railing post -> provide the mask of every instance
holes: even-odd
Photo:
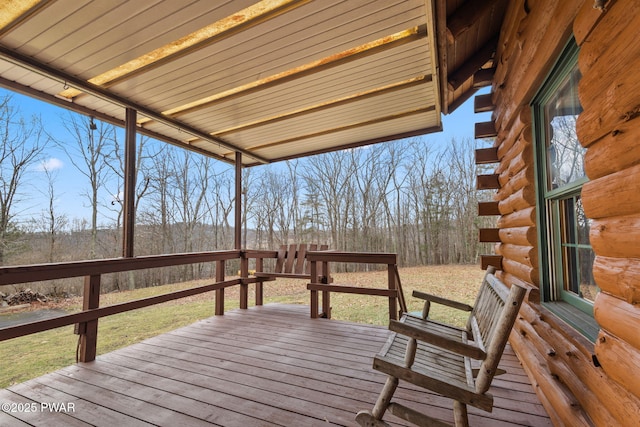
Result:
[[[215,290],[215,315],[224,315],[224,288]],[[224,281],[225,275],[225,260],[217,260],[216,263],[216,281],[220,282]]]
[[[322,307],[323,313],[322,317],[329,319],[331,318],[330,291],[322,291]],[[322,276],[322,284],[329,284],[330,276],[329,265],[329,261],[321,262]]]
[[[77,332],[80,336],[78,359],[79,362],[89,362],[95,360],[97,344],[98,319],[77,324]],[[99,304],[101,280],[101,275],[92,275],[90,276],[85,276],[83,298],[83,311],[92,309],[99,308]]]
[[[397,291],[396,280],[396,276],[395,263],[393,264],[388,264],[388,289]],[[397,301],[397,296],[392,296],[394,297],[389,297],[389,316],[390,320],[397,320],[398,316]]]
[[[264,286],[262,281],[260,280],[255,283],[255,306],[263,306],[263,290]],[[263,271],[263,258],[260,256],[256,258],[255,267],[256,271]]]
[[[312,289],[310,292],[310,318],[318,318],[319,313],[318,302],[318,292]],[[312,262],[311,260],[310,275],[310,283],[318,283],[318,278],[317,263],[314,259]]]
[[[240,297],[239,305],[240,309],[248,309],[248,284],[244,281],[240,285],[239,299]],[[240,270],[242,279],[248,279],[248,269],[249,261],[245,251],[240,251]]]

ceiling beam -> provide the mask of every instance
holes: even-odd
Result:
[[[466,81],[472,77],[477,71],[491,59],[495,52],[498,41],[498,37],[494,37],[477,51],[463,64],[449,76],[448,81],[449,90],[456,90]]]
[[[125,126],[125,121],[105,114],[65,99],[42,92],[37,90],[0,77],[0,86],[4,87],[12,91],[74,112],[88,116],[92,116],[101,121],[107,123],[124,128]],[[183,141],[174,139],[169,137],[152,131],[143,127],[137,127],[137,133],[175,146],[229,163],[234,163],[231,159],[225,157],[199,148]]]
[[[68,74],[20,54],[3,46],[0,46],[0,58],[12,63],[17,66],[24,68],[41,75],[58,81],[62,84],[75,87],[83,92],[125,108],[132,108],[142,115],[150,118],[158,122],[181,130],[198,138],[226,148],[234,152],[241,152],[245,155],[262,163],[269,163],[268,160],[247,150],[236,146],[220,138],[214,137],[191,126],[143,106],[132,101],[112,93],[106,89],[87,82],[72,75]]]
[[[465,33],[486,14],[492,9],[498,5],[502,0],[470,0],[465,2],[460,6],[456,10],[447,20],[447,39],[450,44],[453,44],[459,37]]]
[[[284,156],[272,159],[272,162],[276,162],[288,160],[320,154],[342,150],[352,149],[374,144],[399,140],[442,131],[442,126],[434,126],[432,127],[425,128],[382,137],[336,146],[329,148],[315,150],[307,152],[302,155],[296,155]],[[257,166],[257,164],[249,164],[244,167],[253,166]]]
[[[435,106],[431,105],[430,106],[402,112],[383,117],[376,118],[360,122],[353,123],[308,134],[295,136],[287,139],[254,146],[250,147],[251,150],[257,150],[295,142],[300,142],[306,139],[330,134],[343,131],[378,123],[423,113],[435,111]]]
[[[473,87],[477,89],[483,87],[489,86],[492,84],[495,74],[496,68],[489,68],[481,69],[474,73],[473,78]]]
[[[448,67],[447,63],[448,59],[447,52],[447,41],[446,37],[447,33],[446,22],[446,18],[447,0],[437,0],[435,4],[435,22],[439,71],[440,83],[439,87],[440,91],[441,109],[444,114],[449,114],[448,95],[447,91],[448,89]]]
[[[451,113],[461,106],[477,92],[478,90],[477,88],[471,87],[460,95],[453,101],[449,107],[449,113]]]

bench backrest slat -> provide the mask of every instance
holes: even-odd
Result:
[[[501,357],[518,314],[521,305],[524,299],[526,292],[525,288],[516,284],[512,284],[507,298],[502,305],[499,316],[495,316],[495,321],[490,332],[489,340],[485,342],[487,356],[482,362],[476,384],[476,393],[485,393],[489,388],[494,375],[495,375]]]
[[[274,273],[279,274],[305,274],[310,275],[311,271],[311,263],[307,262],[306,255],[308,251],[324,250],[328,250],[328,245],[306,244],[292,244],[288,245],[281,245],[277,252],[277,256]]]
[[[278,250],[277,254],[276,263],[274,270],[275,273],[282,273],[283,268],[286,254],[287,252],[287,247],[286,245],[282,245]]]
[[[515,284],[510,289],[505,285],[494,275],[495,271],[491,266],[483,281],[468,321],[467,328],[477,345],[485,351],[487,355],[482,362],[476,382],[476,392],[483,393],[487,391],[495,374],[496,369],[523,300],[527,289]]]
[[[297,245],[293,244],[291,244],[288,249],[286,253],[286,258],[283,272],[289,274],[293,272],[293,267],[296,257],[296,253]]]
[[[305,244],[300,244],[298,247],[296,256],[295,271],[296,274],[303,274],[305,265],[306,257],[307,245]]]
[[[305,255],[305,259],[304,274],[311,274],[311,264],[310,262],[306,262],[306,253]],[[311,251],[316,251],[318,246],[317,244],[310,244],[308,250]],[[327,245],[323,245],[324,247],[328,247]]]

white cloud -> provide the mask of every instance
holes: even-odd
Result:
[[[36,170],[41,172],[48,171],[52,171],[60,169],[62,169],[64,165],[62,161],[60,159],[54,158],[49,158],[51,159],[43,160],[36,168]]]

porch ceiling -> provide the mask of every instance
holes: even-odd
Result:
[[[17,0],[0,4],[0,85],[119,125],[125,120],[125,107],[136,109],[139,132],[232,162],[236,151],[242,152],[244,166],[407,137],[441,130],[441,112],[449,112],[474,91],[473,72],[490,65],[506,1],[502,0],[473,1],[437,0],[261,0],[206,1],[184,0],[102,0]]]

